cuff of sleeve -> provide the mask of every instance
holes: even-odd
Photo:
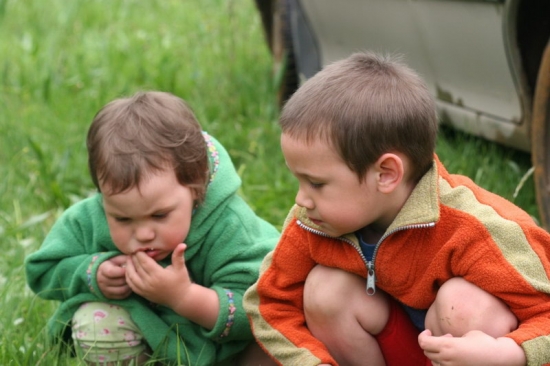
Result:
[[[106,299],[102,293],[98,286],[97,279],[97,271],[100,264],[109,259],[115,256],[121,254],[118,252],[100,252],[92,255],[88,264],[86,271],[86,277],[87,285],[91,292],[92,293],[101,299]]]
[[[219,315],[216,323],[213,329],[204,333],[205,337],[219,342],[223,342],[239,340],[250,340],[252,337],[250,326],[242,305],[242,293],[236,293],[230,289],[214,287],[213,290],[217,292],[220,305]]]

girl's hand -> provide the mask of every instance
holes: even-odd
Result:
[[[114,299],[118,300],[127,298],[132,293],[132,289],[128,285],[126,279],[126,269],[123,267],[126,265],[128,258],[126,255],[119,255],[109,259],[99,265],[96,276],[98,287],[104,296],[109,299]]]
[[[177,298],[185,295],[190,287],[191,282],[184,259],[185,244],[179,244],[172,253],[172,264],[165,268],[161,267],[156,261],[143,252],[138,252],[130,256],[126,270],[126,280],[132,290],[141,296],[155,303],[171,307]]]
[[[185,263],[184,252],[186,248],[186,244],[179,244],[172,254],[172,264],[164,269],[151,258],[142,252],[135,253],[128,262],[126,270],[126,281],[134,292],[155,303],[169,307],[178,314],[208,329],[212,329],[216,323],[219,312],[219,301],[217,293],[213,290],[192,282]]]

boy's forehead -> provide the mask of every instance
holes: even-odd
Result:
[[[331,143],[320,137],[309,139],[304,138],[303,136],[297,137],[283,133],[281,136],[281,149],[286,160],[299,158],[301,161],[326,159],[335,160],[341,160],[340,154]]]
[[[309,133],[305,132],[301,133],[283,132],[281,135],[281,144],[285,140],[291,140],[295,143],[302,144],[306,146],[311,146],[319,144],[324,145],[331,148],[335,148],[333,141],[330,137],[328,133],[323,133],[319,132],[315,133]]]
[[[281,136],[281,149],[286,161],[290,158],[302,155],[301,158],[310,162],[314,161],[331,160],[340,160],[343,164],[344,162],[339,150],[334,145],[332,141],[320,135],[314,136],[307,136],[303,135],[295,136],[284,132]]]

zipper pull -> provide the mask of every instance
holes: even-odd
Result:
[[[366,293],[369,295],[374,295],[376,291],[375,284],[375,280],[376,280],[375,276],[374,267],[372,263],[372,261],[369,261],[367,268],[368,269],[367,276],[366,289]]]

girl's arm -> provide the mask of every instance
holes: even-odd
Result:
[[[26,258],[25,263],[28,284],[33,291],[43,298],[62,301],[82,293],[92,293],[102,298],[96,279],[97,267],[106,260],[118,254],[111,242],[109,233],[102,209],[95,196],[78,203],[65,211],[53,226],[39,249]]]

